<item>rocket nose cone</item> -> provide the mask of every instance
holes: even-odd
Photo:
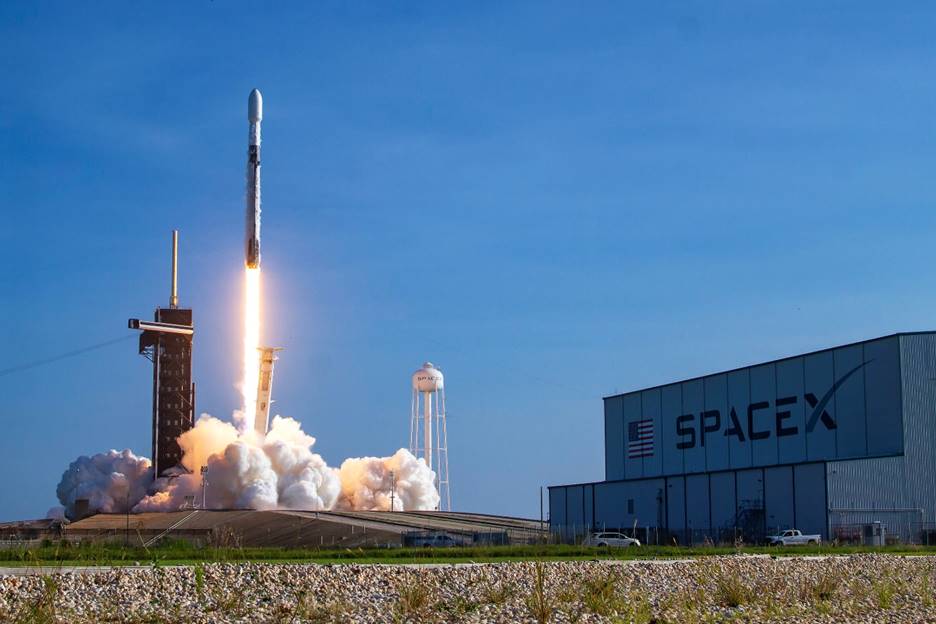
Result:
[[[262,119],[262,97],[260,92],[258,89],[254,89],[249,93],[248,104],[248,120],[252,123],[259,123]]]

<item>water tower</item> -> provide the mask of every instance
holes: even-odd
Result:
[[[451,501],[449,485],[444,384],[443,374],[431,362],[427,362],[412,375],[412,397],[409,450],[413,455],[424,458],[427,465],[436,473],[436,484],[440,497],[440,510],[451,511]],[[433,429],[435,436],[433,440]]]

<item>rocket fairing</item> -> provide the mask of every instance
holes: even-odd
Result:
[[[246,220],[245,243],[245,261],[247,268],[256,269],[260,267],[261,258],[260,247],[261,192],[260,185],[260,157],[262,106],[262,97],[259,89],[254,89],[249,93],[248,104],[249,138],[248,145],[248,155],[246,175]]]

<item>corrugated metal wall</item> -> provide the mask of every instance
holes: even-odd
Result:
[[[583,486],[573,486],[566,489],[566,523],[579,527],[584,527],[586,523],[585,520],[584,497]]]
[[[796,528],[808,534],[820,534],[824,539],[828,539],[826,488],[826,472],[825,465],[821,463],[797,465],[793,467],[794,509],[794,519]]]
[[[709,489],[709,476],[706,474],[686,476],[686,501],[687,529],[693,532],[711,529],[711,515]]]
[[[710,528],[720,528],[733,526],[736,513],[736,484],[735,473],[731,472],[710,474],[709,488],[710,492]]]
[[[774,364],[761,365],[750,369],[751,404],[747,406],[736,406],[740,409],[746,409],[748,416],[748,441],[752,448],[752,465],[757,466],[774,465],[778,463],[778,437],[771,432],[774,419],[772,411],[777,397],[776,392],[776,368]],[[806,437],[801,432],[797,437]],[[758,436],[763,436],[763,439],[754,439]]]
[[[625,453],[624,442],[623,397],[612,397],[604,400],[605,420],[605,480],[615,480],[624,478],[624,457]]]
[[[657,388],[641,392],[641,419],[652,421],[655,441],[655,448],[659,443],[659,433],[662,428],[662,397],[661,389]],[[641,476],[662,475],[662,453],[654,452],[647,456],[641,458],[642,464]]]
[[[829,508],[837,510],[880,508],[905,508],[914,506],[914,502],[909,493],[908,480],[905,468],[905,458],[901,456],[831,462],[827,463],[828,494]]]
[[[767,529],[791,527],[828,537],[831,523],[885,521],[885,514],[895,515],[890,522],[907,526],[912,515],[916,522],[936,522],[936,333],[898,335],[605,399],[606,483],[550,488],[550,518],[553,526],[571,523],[598,528],[626,528],[636,520],[641,526],[667,526],[671,531],[715,532],[735,524],[759,500]],[[653,422],[654,449],[647,457],[628,456],[629,437],[635,421]],[[685,428],[687,414],[692,421],[694,444],[688,446]],[[726,433],[736,423],[745,435]],[[780,429],[797,431],[796,435],[777,435]]]
[[[686,527],[686,482],[684,477],[674,477],[666,479],[666,502],[667,506],[666,519],[666,525],[670,530],[683,531]]]
[[[739,407],[730,407],[725,419],[733,423],[735,418],[744,426],[746,419],[745,407],[751,403],[750,369],[741,369],[727,374],[729,401],[730,405]],[[726,436],[729,440],[730,468],[746,468],[752,466],[752,446],[746,438],[742,441],[739,436]]]
[[[893,336],[635,392],[605,399],[606,429],[606,480],[655,477],[817,461],[901,454],[904,445],[901,425],[900,336]],[[628,454],[628,444],[636,422],[652,422],[654,447],[651,455]]]
[[[634,393],[623,396],[624,440],[624,479],[638,479],[643,478],[644,474],[643,469],[643,461],[641,457],[633,458],[628,456],[628,435],[630,432],[630,423],[638,421],[642,419],[642,402],[640,393]]]
[[[584,521],[587,526],[594,526],[594,484],[584,485],[584,499],[583,503],[584,511]]]
[[[580,535],[588,530],[629,529],[636,523],[640,527],[664,528],[675,534],[680,542],[709,540],[730,540],[736,528],[745,540],[758,539],[767,531],[794,527],[826,537],[826,471],[823,462],[790,466],[759,468],[675,477],[608,482],[550,488],[550,522],[554,529],[565,525],[566,532]]]
[[[677,419],[683,413],[682,398],[682,386],[678,384],[666,386],[661,389],[661,445],[662,469],[664,474],[680,474],[685,472],[683,451],[678,448]],[[662,452],[664,448],[667,452]]]
[[[868,363],[863,371],[867,390],[865,394],[868,450],[869,455],[885,455],[903,452],[904,431],[901,425],[903,411],[901,381],[901,370],[906,367],[903,363],[897,367],[885,364],[899,357],[901,340],[876,340],[864,344],[864,359]],[[912,368],[908,369],[911,375],[923,372]]]
[[[805,388],[829,388],[833,386],[835,379],[833,365],[833,354],[830,350],[806,356],[803,360],[804,392],[813,392]],[[806,438],[807,460],[812,461],[836,457],[836,432],[817,424]],[[826,404],[824,409],[834,420],[837,416],[834,398]],[[823,397],[823,393],[813,394],[818,400]],[[812,410],[810,405],[810,419]]]
[[[869,391],[865,393],[866,441],[868,454],[888,454],[903,449],[903,455],[831,462],[827,466],[830,524],[857,530],[860,525],[878,521],[887,524],[889,534],[898,536],[902,539],[916,539],[922,524],[936,522],[936,383],[936,337],[932,334],[901,335],[897,343],[885,339],[864,344],[864,382]],[[898,370],[879,364],[890,360],[897,351],[901,363]],[[896,394],[901,399],[896,403],[889,398]],[[838,409],[842,409],[843,402],[837,395]]]
[[[924,522],[936,522],[936,423],[936,334],[901,336],[902,387],[903,395],[904,423],[903,433],[906,459],[906,481],[908,490],[913,493],[914,506],[924,507]]]
[[[599,528],[630,528],[635,522],[640,526],[662,527],[665,521],[664,492],[664,479],[648,479],[630,482],[595,483],[595,504],[594,527]]]
[[[737,507],[738,512],[748,509],[763,509],[764,503],[764,477],[763,470],[758,469],[738,472],[736,476],[736,485]]]
[[[550,525],[554,528],[564,527],[567,523],[565,510],[566,500],[566,492],[567,488],[563,486],[548,487],[549,509],[549,519]]]
[[[768,534],[774,534],[787,528],[796,527],[793,484],[793,469],[790,465],[782,467],[773,467],[765,469],[764,499],[765,503],[765,523]]]
[[[705,411],[700,419],[700,441],[705,450],[705,465],[708,470],[725,470],[731,467],[728,437],[724,435],[721,429],[721,418],[728,416],[728,400],[727,375],[718,375],[704,379],[704,395]],[[707,433],[706,429],[715,427],[717,423],[719,429],[712,433]]]
[[[682,415],[692,414],[693,416],[700,415],[704,410],[705,403],[704,390],[704,382],[701,378],[680,384],[682,388],[683,405],[682,403]],[[705,448],[701,444],[701,436],[697,434],[695,438],[695,444],[690,448],[683,449],[684,472],[689,473],[706,472],[706,461]],[[664,454],[670,452],[671,448],[661,448],[660,452]]]
[[[787,414],[782,420],[783,428],[794,428],[805,432],[807,424],[807,415],[804,384],[804,358],[796,358],[795,359],[778,362],[776,366],[776,393],[778,397],[797,397],[794,403],[784,405],[778,410]],[[782,437],[778,438],[778,462],[787,464],[800,463],[806,461],[806,443],[808,435]]]

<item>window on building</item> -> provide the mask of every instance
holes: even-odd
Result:
[[[630,516],[634,514],[634,499],[628,499],[627,502],[627,512]]]

